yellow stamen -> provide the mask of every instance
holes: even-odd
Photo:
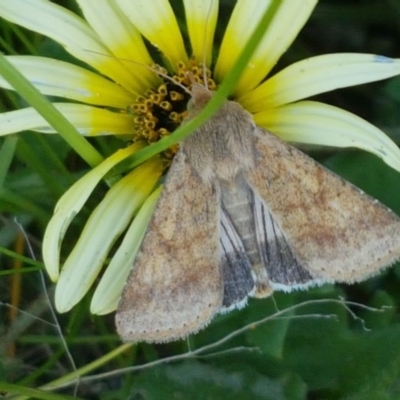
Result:
[[[217,86],[212,78],[210,69],[205,71],[202,65],[197,63],[195,59],[191,59],[188,63],[178,62],[176,73],[168,79],[168,71],[164,68],[157,65],[151,66],[155,71],[159,72],[164,81],[159,87],[148,89],[143,96],[138,96],[136,102],[129,107],[129,111],[135,114],[134,120],[137,140],[144,139],[149,143],[153,143],[163,137],[170,134],[180,125],[187,114],[186,105],[190,97],[190,89],[193,82],[203,84],[213,91]],[[168,164],[179,148],[177,144],[163,153]],[[187,87],[186,92],[182,86]],[[191,77],[189,80],[189,73]]]

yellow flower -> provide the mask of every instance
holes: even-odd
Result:
[[[173,131],[183,118],[187,99],[185,93],[144,66],[158,64],[185,85],[189,84],[185,71],[189,70],[201,80],[203,76],[202,62],[210,69],[209,83],[218,87],[241,60],[240,56],[249,44],[254,28],[269,15],[262,39],[238,78],[230,83],[232,97],[253,114],[256,123],[288,141],[342,147],[358,147],[374,153],[400,172],[400,150],[384,133],[366,121],[344,110],[314,101],[303,101],[307,97],[339,88],[388,78],[400,74],[400,61],[370,54],[332,54],[313,57],[296,63],[269,77],[270,71],[295,38],[308,19],[318,0],[238,0],[228,23],[217,57],[213,59],[213,42],[218,19],[218,0],[183,0],[190,53],[186,51],[183,36],[171,6],[167,0],[77,0],[85,19],[47,0],[0,0],[0,16],[51,38],[59,43],[71,54],[87,64],[99,73],[61,61],[35,56],[12,56],[6,57],[42,94],[68,98],[68,103],[54,103],[55,107],[75,126],[80,134],[88,136],[115,135],[134,139],[135,143],[126,147],[122,141],[121,149],[110,156],[75,183],[59,201],[46,231],[43,247],[43,257],[51,279],[57,281],[56,306],[60,312],[68,311],[79,302],[93,284],[117,239],[121,241],[97,287],[92,300],[92,313],[103,314],[114,310],[155,204],[160,188],[154,190],[163,172],[161,157],[154,157],[134,169],[125,170],[122,178],[111,177],[111,189],[90,216],[77,243],[60,270],[60,246],[71,220],[81,209],[96,186],[116,166],[140,149]],[[0,114],[0,136],[28,129],[55,134],[51,126],[32,108]],[[0,86],[11,89],[5,79],[0,78]]]

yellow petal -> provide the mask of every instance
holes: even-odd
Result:
[[[249,62],[247,67],[235,87],[234,93],[237,97],[258,85],[265,77],[294,40],[308,19],[318,0],[283,0],[269,26],[265,27],[266,31],[263,39]],[[239,0],[236,5],[224,36],[215,70],[216,81],[221,81],[234,64],[246,45],[252,33],[267,9],[271,4],[272,0]]]
[[[7,60],[15,66],[42,94],[61,97],[71,99],[90,104],[124,109],[134,101],[134,97],[119,86],[95,73],[69,63],[49,58],[32,56],[8,56]],[[6,80],[0,76],[0,86],[9,89],[13,89]]]
[[[134,214],[149,195],[162,173],[162,162],[157,158],[153,158],[131,172],[115,184],[107,193],[105,197],[90,216],[74,248],[64,263],[55,291],[55,307],[60,312],[67,312],[82,299],[95,280],[112,246],[129,224]]]
[[[125,235],[121,245],[116,252],[101,279],[94,293],[91,303],[90,311],[93,314],[103,315],[112,312],[116,310],[121,293],[132,267],[134,260],[141,243],[161,191],[161,187],[152,193],[140,209],[137,215]]]
[[[384,79],[400,74],[400,60],[369,54],[338,53],[314,57],[295,63],[284,69],[252,91],[244,94],[238,101],[250,112],[256,112],[285,104],[336,89]]]
[[[179,61],[187,62],[187,55],[184,46],[183,40],[173,11],[170,4],[167,0],[116,0],[119,6],[133,24],[141,33],[145,37],[157,48],[158,48],[171,63],[174,69]]]
[[[122,63],[113,56],[102,42],[98,36],[84,20],[70,11],[56,4],[46,0],[15,0],[11,1],[7,0],[0,0],[0,16],[33,31],[40,33],[51,38],[62,45],[68,52],[77,58],[87,63],[96,69],[120,84],[126,89],[137,95],[140,93],[136,90],[135,82],[132,78],[132,73],[124,67]]]
[[[59,276],[59,258],[61,242],[70,223],[75,216],[81,209],[94,189],[100,181],[113,167],[126,158],[131,155],[142,147],[138,142],[127,148],[119,150],[109,157],[79,180],[60,198],[55,208],[54,214],[49,223],[44,234],[43,247],[43,257],[45,266],[52,281],[56,281]]]
[[[386,135],[376,127],[359,117],[342,109],[314,101],[303,101],[256,114],[254,118],[257,124],[263,127],[287,141],[293,142],[340,147],[356,147],[370,152],[381,158],[394,169],[400,171],[400,151],[397,145]]]
[[[75,127],[81,134],[86,136],[105,135],[130,135],[135,133],[132,116],[128,114],[116,113],[104,109],[72,103],[52,103]],[[8,112],[0,114],[0,136],[27,130],[33,130],[45,133],[56,133],[54,130],[42,116],[38,114],[36,110],[32,108],[25,109]]]
[[[150,87],[155,86],[159,79],[157,75],[147,67],[154,63],[144,43],[141,35],[118,6],[115,1],[103,0],[77,0],[80,6],[85,18],[111,52],[125,67],[127,71],[131,71],[133,80],[138,85],[134,87],[136,91],[143,92]]]
[[[192,51],[192,55],[194,55],[197,61],[204,63],[209,67],[212,60],[212,49],[216,24],[218,15],[218,1],[212,0],[184,0],[185,13],[187,25]]]

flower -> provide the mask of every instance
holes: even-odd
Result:
[[[135,168],[127,167],[110,177],[110,171],[141,149],[174,131],[184,117],[187,97],[183,91],[144,66],[157,64],[164,74],[169,73],[183,85],[189,85],[187,69],[201,82],[205,63],[208,84],[218,86],[223,82],[229,82],[232,97],[252,113],[257,124],[292,142],[326,145],[340,147],[358,147],[376,154],[392,167],[400,171],[400,150],[384,133],[364,120],[344,110],[314,101],[302,100],[310,96],[343,87],[384,79],[400,74],[400,61],[369,54],[332,54],[313,57],[296,63],[269,77],[271,70],[305,24],[318,0],[238,0],[229,21],[216,59],[212,58],[214,37],[218,16],[218,0],[183,0],[190,54],[186,50],[183,34],[168,0],[92,0],[77,0],[85,19],[47,0],[0,0],[0,16],[51,38],[59,43],[71,54],[88,65],[97,72],[65,62],[37,56],[8,56],[7,60],[17,68],[41,93],[68,99],[68,103],[54,102],[54,106],[74,125],[80,134],[88,136],[111,135],[134,139],[134,143],[126,147],[126,141],[121,141],[121,149],[112,154],[74,184],[59,201],[46,231],[43,247],[45,265],[52,280],[57,281],[56,306],[60,312],[68,311],[79,302],[93,284],[117,239],[121,241],[98,285],[92,299],[91,311],[102,315],[116,309],[118,299],[155,204],[160,188],[155,189],[164,169],[165,161],[170,159],[176,149],[168,150]],[[60,244],[72,219],[81,209],[101,179],[107,179],[111,187],[89,218],[76,245],[65,261],[60,274]],[[28,129],[55,134],[54,129],[32,108],[0,114],[0,134],[4,135]],[[246,63],[241,55],[254,40],[250,26],[264,29],[260,42]],[[238,64],[242,72],[232,79],[232,72]],[[4,79],[0,79],[0,86],[11,88]]]

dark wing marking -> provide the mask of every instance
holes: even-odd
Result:
[[[223,274],[224,286],[224,293],[223,306],[226,310],[232,307],[240,307],[245,304],[248,295],[254,290],[255,286],[251,270],[251,264],[241,240],[228,216],[223,209],[221,210],[220,235],[221,257],[221,262]]]
[[[254,198],[254,210],[256,235],[262,263],[266,269],[270,284],[273,288],[288,291],[295,289],[304,288],[310,285],[319,283],[312,276],[302,265],[280,227],[274,219],[267,207],[259,198],[255,193]]]

